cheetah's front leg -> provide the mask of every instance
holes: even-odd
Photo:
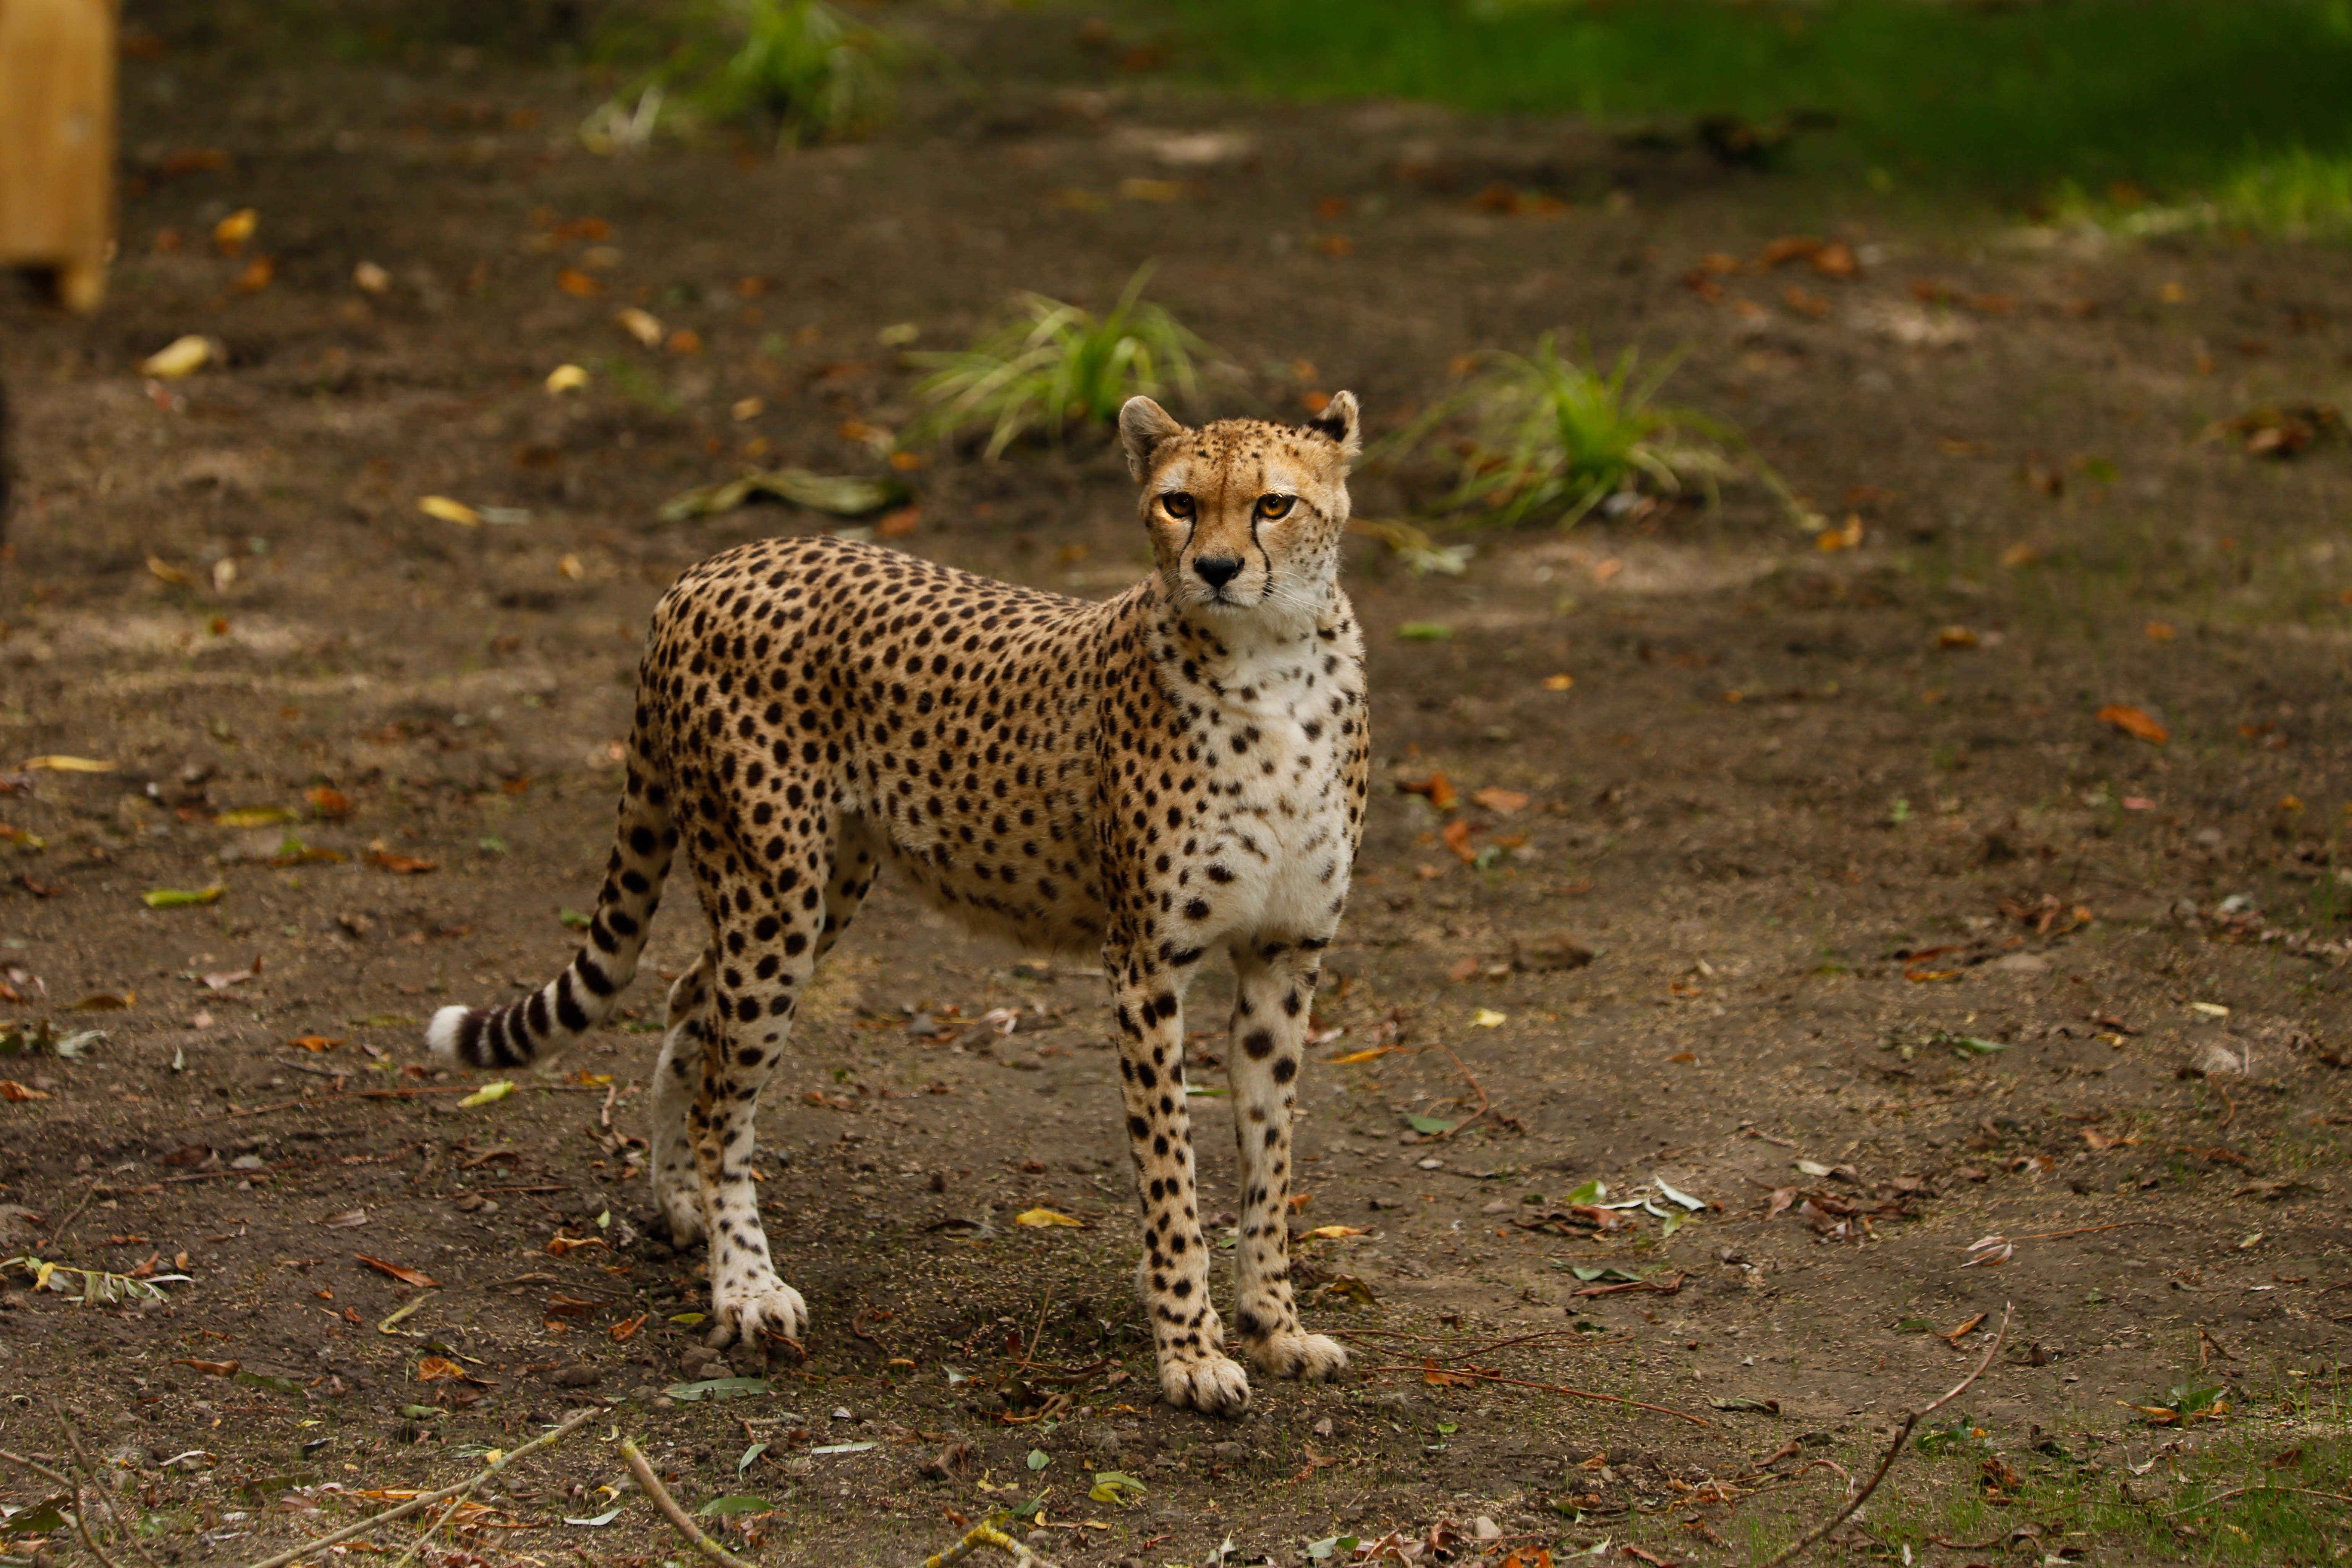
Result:
[[[1185,1092],[1180,994],[1185,973],[1158,973],[1150,963],[1107,952],[1105,970],[1113,976],[1115,1014],[1120,1029],[1123,1095],[1145,1226],[1145,1252],[1139,1269],[1139,1290],[1151,1321],[1160,1385],[1171,1405],[1234,1417],[1248,1407],[1250,1392],[1245,1371],[1222,1351],[1223,1325],[1210,1300],[1209,1254],[1198,1221],[1195,1171]]]
[[[1297,1079],[1302,1063],[1318,966],[1314,952],[1287,943],[1269,942],[1255,947],[1236,942],[1234,952],[1237,984],[1234,1025],[1234,1047],[1228,1057],[1238,1150],[1244,1190],[1237,1255],[1238,1308],[1235,1325],[1249,1357],[1273,1376],[1315,1380],[1334,1377],[1347,1365],[1346,1350],[1331,1338],[1303,1331],[1288,1277],[1288,1204]]]

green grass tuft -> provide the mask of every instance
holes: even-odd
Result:
[[[597,151],[641,148],[656,124],[688,135],[708,127],[753,127],[773,132],[780,146],[841,138],[880,117],[897,52],[884,34],[852,22],[819,0],[722,0],[686,11],[682,37],[638,31],[617,37],[614,47],[639,54],[659,53],[663,62],[589,118],[582,135]]]
[[[968,351],[911,354],[910,361],[931,371],[915,388],[925,410],[908,428],[907,442],[940,438],[979,425],[989,426],[985,455],[994,460],[1014,441],[1034,431],[1059,442],[1068,426],[1108,424],[1132,395],[1161,397],[1172,390],[1189,398],[1197,392],[1196,360],[1209,355],[1209,346],[1162,308],[1139,299],[1151,269],[1149,264],[1138,270],[1109,310],[1098,316],[1078,306],[1033,293],[1023,294],[1015,319],[982,334]]]
[[[1544,335],[1528,357],[1497,352],[1463,391],[1441,402],[1391,443],[1399,451],[1443,447],[1460,455],[1460,480],[1440,504],[1448,510],[1483,514],[1492,523],[1507,526],[1533,518],[1550,518],[1570,526],[1616,494],[1637,498],[1643,488],[1675,495],[1695,480],[1711,489],[1720,480],[1753,471],[1780,489],[1767,468],[1741,455],[1741,439],[1732,427],[1695,411],[1659,404],[1654,395],[1673,370],[1673,362],[1638,377],[1639,351],[1628,348],[1605,370],[1591,369],[1560,353],[1551,334]],[[1467,434],[1451,437],[1445,429],[1459,416]]]

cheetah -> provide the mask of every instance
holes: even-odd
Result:
[[[1211,1300],[1185,1093],[1183,998],[1204,957],[1223,949],[1237,973],[1229,1069],[1243,1183],[1234,1327],[1247,1357],[1275,1377],[1334,1378],[1347,1366],[1341,1345],[1302,1329],[1287,1273],[1292,1121],[1319,964],[1342,917],[1366,801],[1370,738],[1361,635],[1337,574],[1360,436],[1357,400],[1343,391],[1304,426],[1231,418],[1188,429],[1144,396],[1124,405],[1118,427],[1156,561],[1150,576],[1108,602],[1087,602],[971,575],[866,543],[816,536],[748,542],[688,569],[656,606],[642,661],[615,843],[583,947],[555,981],[503,1008],[441,1008],[426,1032],[432,1050],[477,1067],[511,1067],[604,1021],[634,974],[667,873],[681,850],[711,932],[699,959],[671,985],[656,1077],[650,1161],[656,1203],[679,1246],[709,1240],[715,1346],[803,1334],[810,1311],[772,1265],[751,1174],[756,1101],[788,1040],[798,998],[885,866],[961,923],[1039,949],[1099,954],[1118,1028],[1123,1107],[1145,1228],[1137,1284],[1152,1328],[1160,1387],[1171,1405],[1229,1417],[1246,1410],[1252,1389]]]

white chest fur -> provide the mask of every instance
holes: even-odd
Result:
[[[1195,731],[1203,741],[1204,787],[1210,792],[1201,840],[1192,859],[1216,886],[1219,934],[1294,934],[1327,931],[1348,889],[1352,849],[1349,833],[1343,722],[1356,714],[1351,695],[1359,677],[1353,658],[1310,636],[1239,655],[1215,675],[1215,697]]]

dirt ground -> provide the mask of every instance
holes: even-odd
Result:
[[[593,157],[571,134],[598,94],[574,76],[436,51],[397,65],[262,60],[172,37],[126,62],[122,258],[103,314],[70,321],[20,289],[0,305],[20,489],[0,580],[0,1017],[93,1038],[1,1061],[0,1255],[184,1277],[157,1306],[85,1306],[10,1270],[0,1303],[0,1447],[62,1467],[65,1410],[157,1561],[252,1562],[475,1465],[593,1400],[609,1415],[492,1485],[425,1553],[436,1565],[678,1561],[677,1538],[632,1499],[608,1436],[635,1435],[681,1497],[766,1563],[914,1563],[993,1507],[1044,1498],[1020,1527],[1065,1563],[1300,1563],[1307,1542],[1397,1532],[1423,1562],[1639,1546],[1650,1563],[1753,1563],[1830,1510],[1902,1413],[1958,1382],[2012,1311],[2004,1349],[1824,1558],[2327,1562],[2352,1539],[2343,1521],[2277,1548],[2174,1500],[2198,1477],[2346,1490],[2347,963],[2352,451],[2258,457],[2216,422],[2340,395],[2352,364],[2352,257],[2229,236],[2123,243],[1906,213],[1547,121],[1485,123],[1406,105],[1298,109],[1188,93],[1086,54],[1067,16],[939,22],[961,75],[919,89],[877,140],[772,159],[718,149]],[[561,966],[604,857],[641,624],[681,567],[746,537],[851,525],[781,507],[665,524],[659,504],[750,459],[887,474],[869,436],[907,418],[912,374],[877,336],[958,345],[1021,288],[1100,303],[1154,257],[1153,293],[1223,351],[1199,410],[1298,415],[1307,393],[1353,387],[1378,434],[1445,391],[1454,357],[1553,331],[1685,356],[1664,396],[1730,417],[1855,546],[1823,551],[1760,489],[1479,542],[1464,576],[1413,576],[1367,537],[1349,563],[1370,641],[1380,793],[1318,1016],[1301,1166],[1311,1323],[1352,1337],[1357,1372],[1328,1389],[1266,1383],[1232,1426],[1160,1406],[1129,1282],[1137,1240],[1099,976],[968,941],[884,883],[818,984],[761,1127],[770,1235],[817,1317],[805,1358],[729,1401],[662,1391],[760,1365],[696,1357],[700,1263],[656,1239],[640,1142],[661,989],[488,1103],[420,1049],[433,1007],[511,996]],[[1149,559],[1116,455],[1095,442],[922,466],[888,542],[975,571],[1103,597]],[[1861,271],[1693,270],[1794,233],[1846,238]],[[1194,1102],[1208,1218],[1232,1205],[1230,1120],[1212,1089]],[[136,362],[185,332],[217,339],[226,359],[184,381],[145,383]],[[1371,467],[1358,512],[1398,517],[1429,479]],[[700,935],[674,900],[647,963],[677,971]],[[218,254],[214,225],[247,206],[259,220],[241,256]],[[614,321],[631,304],[682,336],[646,349]],[[419,510],[427,495],[503,510],[469,528]],[[12,1468],[0,1498],[28,1510],[60,1489]],[[219,888],[215,902],[151,909],[142,893]],[[2137,708],[2161,743],[2099,715]]]

